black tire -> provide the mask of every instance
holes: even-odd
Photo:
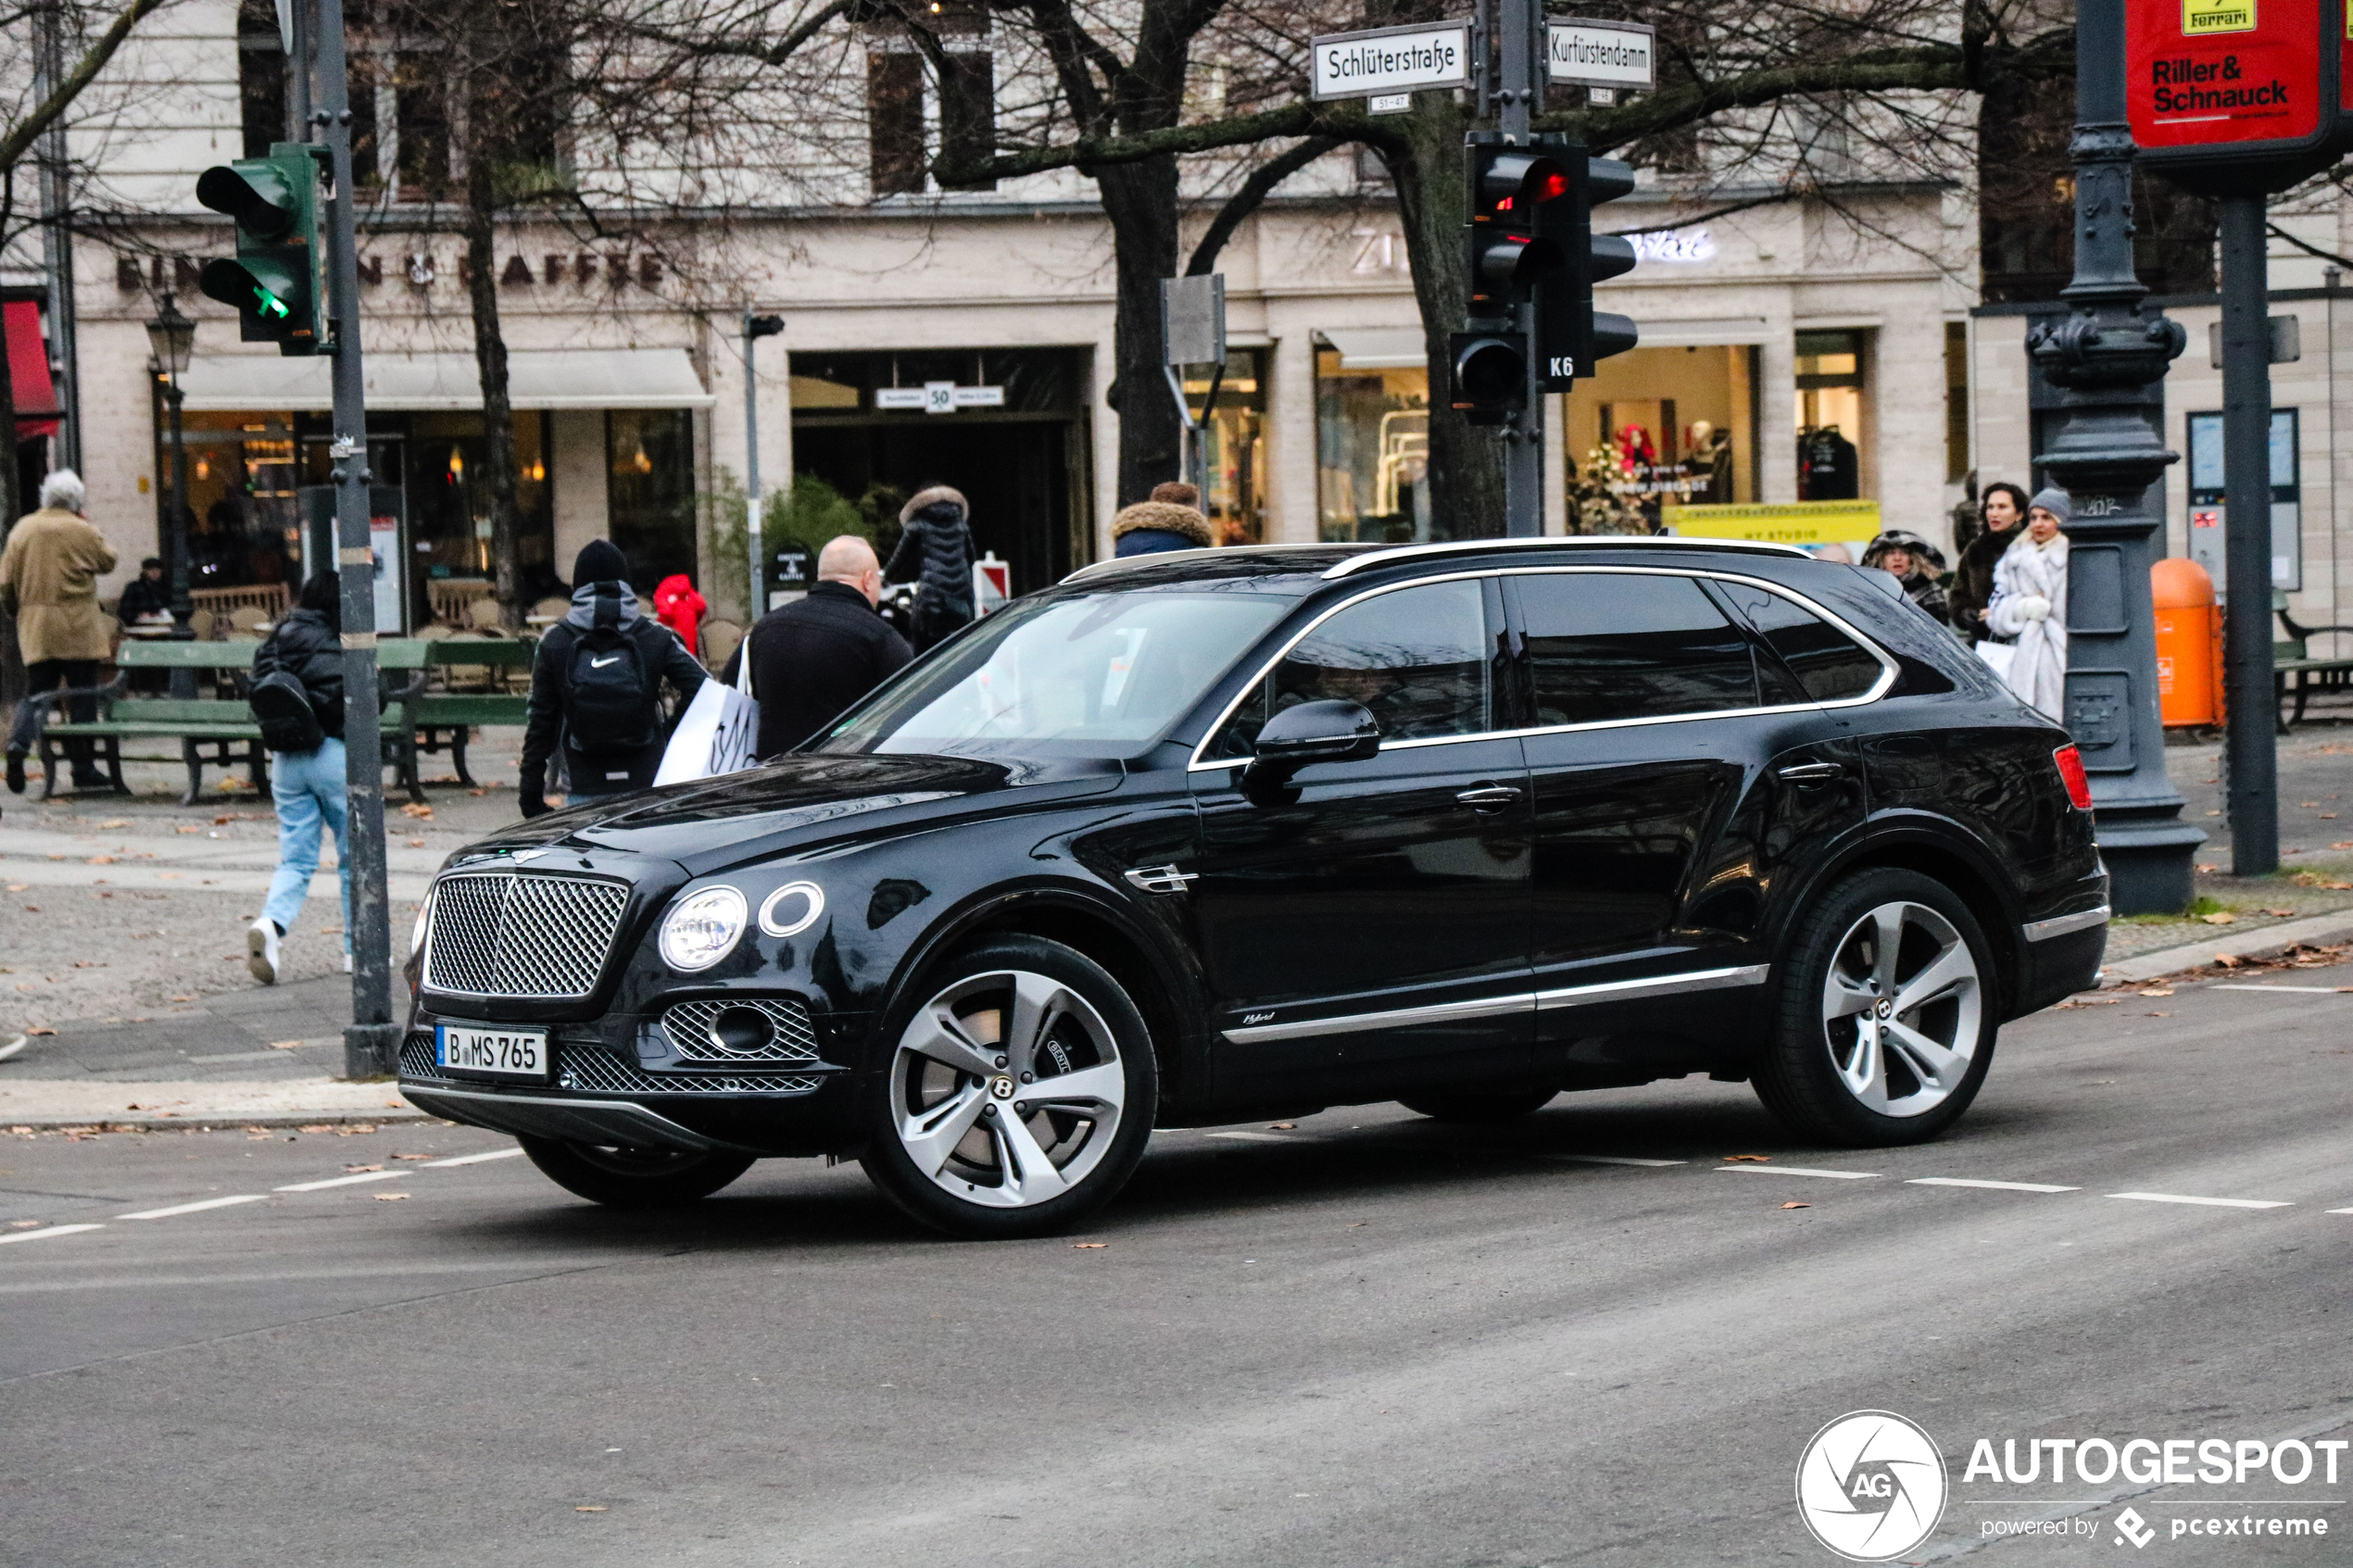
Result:
[[[2000,985],[1988,942],[1967,905],[1945,885],[1919,872],[1882,867],[1859,872],[1830,887],[1802,917],[1780,972],[1773,1037],[1756,1060],[1752,1085],[1768,1109],[1802,1135],[1850,1147],[1894,1147],[1929,1141],[1950,1128],[1974,1100],[1993,1060],[2000,1014]],[[1884,911],[1895,910],[1895,959],[1881,971]],[[1831,1018],[1833,1009],[1867,994],[1878,1000],[1848,1016]],[[1924,980],[1921,1003],[1895,1011],[1910,983]],[[1931,970],[1958,976],[1940,991]]]
[[[1002,1239],[1055,1234],[1097,1210],[1123,1187],[1142,1158],[1157,1108],[1157,1065],[1151,1034],[1132,998],[1108,972],[1072,947],[1034,936],[985,939],[928,968],[887,1010],[863,1170],[884,1195],[924,1224],[966,1239]],[[1012,1038],[1026,996],[1041,1001],[1029,1015],[1045,1022],[1032,1039]],[[1082,1093],[1057,1104],[1052,1085],[1065,1074]],[[943,1014],[956,1024],[952,1036],[939,1033]],[[1026,1078],[1035,1062],[1054,1070]]]
[[[733,1183],[754,1163],[754,1157],[716,1151],[694,1152],[637,1148],[618,1145],[595,1146],[535,1137],[519,1137],[519,1143],[534,1164],[557,1184],[580,1197],[611,1207],[650,1207],[681,1204],[700,1199]]]
[[[1477,1124],[1494,1124],[1519,1119],[1546,1107],[1559,1093],[1554,1087],[1533,1087],[1453,1091],[1429,1091],[1401,1099],[1399,1103],[1420,1115],[1444,1123]]]

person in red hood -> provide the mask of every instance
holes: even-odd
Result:
[[[683,574],[673,574],[662,580],[656,589],[653,601],[658,620],[675,633],[689,651],[699,657],[698,640],[699,621],[708,611],[707,602],[695,589],[689,578]]]

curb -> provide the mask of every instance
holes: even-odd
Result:
[[[2240,959],[2265,959],[2276,957],[2300,946],[2326,946],[2353,940],[2353,911],[2340,911],[2288,922],[2247,934],[2246,941],[2219,937],[2142,954],[2102,969],[2102,986],[2139,984],[2191,971],[2212,972],[2216,955],[2226,951]]]
[[[175,1130],[220,1131],[247,1128],[283,1129],[320,1125],[340,1126],[439,1122],[443,1119],[407,1106],[375,1114],[337,1110],[308,1115],[280,1111],[246,1116],[206,1112],[178,1116],[132,1115],[99,1119],[57,1115],[0,1115],[0,1135],[19,1127],[48,1132],[65,1128],[81,1128],[105,1132],[142,1132]]]

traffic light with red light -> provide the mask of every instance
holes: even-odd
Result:
[[[1561,249],[1568,263],[1539,286],[1535,298],[1537,383],[1545,391],[1568,391],[1576,380],[1592,375],[1599,359],[1635,347],[1639,331],[1630,318],[1594,309],[1594,284],[1632,270],[1638,259],[1630,243],[1622,236],[1593,232],[1592,208],[1629,194],[1635,185],[1632,167],[1617,160],[1587,157],[1579,144],[1563,144],[1549,149],[1569,172],[1566,198],[1544,205],[1540,231]]]
[[[1559,207],[1573,193],[1572,170],[1546,149],[1505,145],[1477,133],[1466,145],[1469,304],[1472,316],[1503,316],[1568,266],[1569,257],[1549,230]]]

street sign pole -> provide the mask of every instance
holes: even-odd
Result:
[[[2223,196],[2217,202],[2221,259],[2225,573],[2226,808],[2234,876],[2264,876],[2278,868],[2278,817],[2271,594],[2270,334],[2268,317],[2266,198],[2260,189]]]
[[[1525,395],[1504,427],[1505,533],[1512,537],[1537,537],[1543,532],[1544,402],[1541,360],[1534,339],[1535,304],[1529,299],[1514,307],[1514,325],[1527,345],[1524,360],[1527,382]],[[1506,144],[1526,145],[1531,141],[1530,121],[1543,87],[1540,44],[1545,26],[1542,0],[1497,0],[1500,91],[1494,95],[1499,106],[1498,125]]]
[[[396,1071],[399,1027],[391,1011],[390,924],[384,828],[373,562],[370,526],[370,485],[352,183],[351,139],[342,0],[317,0],[311,41],[317,51],[317,107],[310,127],[329,151],[328,285],[333,338],[333,482],[334,485],[345,678],[348,859],[352,897],[346,930],[353,955],[353,1022],[346,1031],[345,1072],[352,1079],[387,1075]]]

